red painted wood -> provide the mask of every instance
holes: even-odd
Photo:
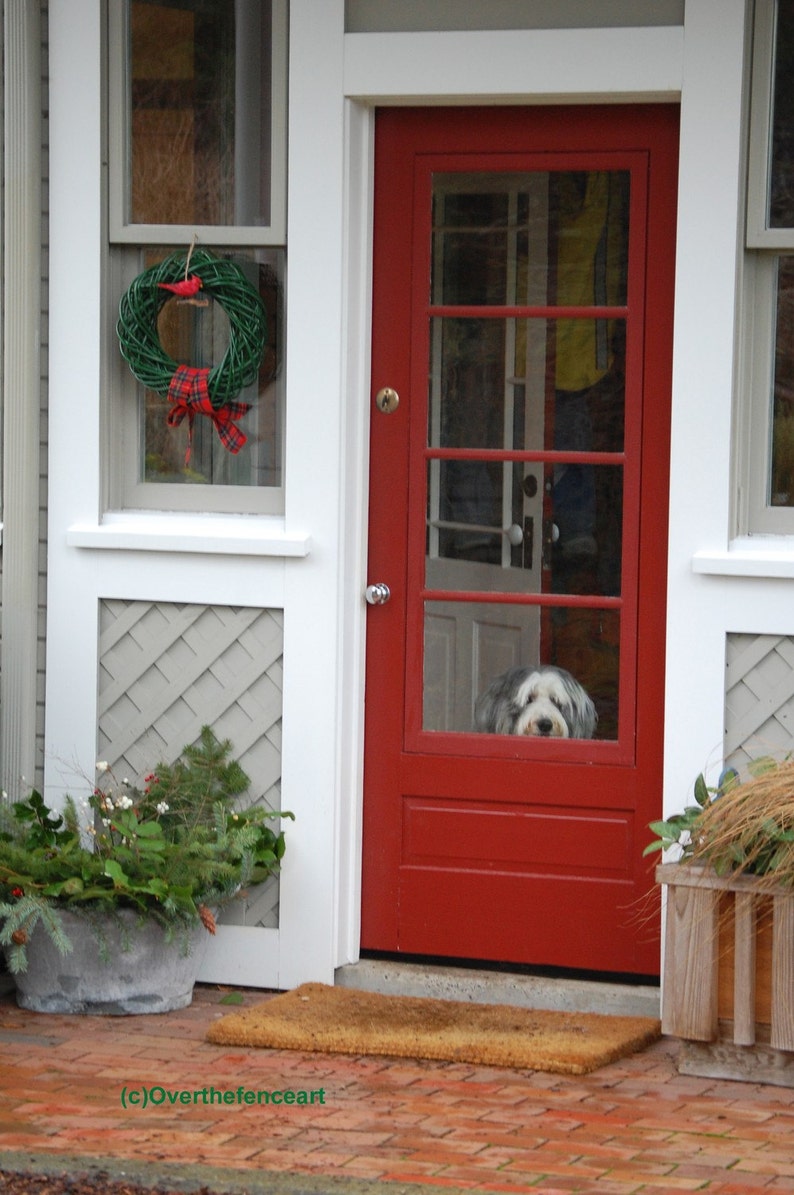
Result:
[[[386,417],[372,410],[369,580],[389,583],[392,601],[368,611],[362,946],[366,949],[646,974],[658,973],[659,952],[647,901],[654,890],[652,870],[640,855],[661,805],[668,470],[678,109],[662,106],[588,108],[389,110],[377,114],[376,157],[372,391],[392,385],[402,397],[398,411]],[[621,618],[618,740],[590,742],[429,733],[421,729],[424,574],[428,341],[431,172],[455,170],[620,169],[632,170],[627,310],[626,393],[622,591],[618,600],[566,595],[559,604],[618,605]],[[546,591],[525,600],[545,605],[554,599]]]

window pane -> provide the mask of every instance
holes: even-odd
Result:
[[[627,222],[629,174],[622,171],[563,171],[507,175],[435,174],[434,182],[432,303],[442,305],[625,305],[627,282]]]
[[[618,739],[618,716],[620,613],[614,609],[551,607],[457,601],[427,601],[424,616],[424,677],[423,730],[440,732],[517,734],[537,737]],[[494,682],[530,660],[529,673],[550,667],[563,668],[577,683],[564,678],[565,690],[560,692],[560,679],[548,674],[534,686],[534,693],[516,691],[507,678],[497,693],[486,696]],[[589,701],[595,708],[598,722],[593,727]],[[495,719],[489,728],[487,717]]]
[[[432,318],[430,329],[430,361],[428,446],[438,448],[509,448],[527,451],[550,449],[593,452],[622,452],[624,439],[626,323],[621,319],[564,319],[552,320]]]
[[[503,462],[469,460],[432,460],[428,462],[428,508],[426,562],[426,586],[444,590],[506,591],[524,593],[570,593],[617,597],[621,592],[623,470],[621,466],[569,463]]]
[[[218,4],[216,0],[176,0],[154,3],[149,0],[129,0],[129,124],[130,128],[128,218],[133,223],[196,225],[266,225],[270,223],[271,17],[269,0],[238,0]]]
[[[148,390],[143,390],[141,436],[143,449],[140,479],[146,482],[280,487],[282,481],[282,445],[283,378],[280,366],[284,252],[280,250],[263,250],[224,255],[238,264],[262,296],[267,314],[267,344],[257,383],[243,390],[236,401],[250,405],[250,410],[235,424],[246,436],[246,442],[236,454],[224,447],[210,419],[198,414],[191,425],[187,417],[175,428],[166,423],[170,405],[168,399]],[[211,299],[206,306],[198,306],[172,298],[161,308],[158,324],[159,339],[166,353],[176,361],[199,368],[213,366],[221,360],[228,344],[228,321],[221,306]],[[147,268],[166,255],[162,252],[146,254],[142,268]]]
[[[770,228],[794,228],[794,0],[778,0],[775,51],[769,213]]]
[[[780,257],[778,264],[775,362],[773,408],[772,461],[769,502],[774,507],[794,507],[794,256]]]

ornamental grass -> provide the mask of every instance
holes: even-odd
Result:
[[[725,774],[717,788],[708,788],[702,775],[698,777],[694,793],[696,804],[661,822],[651,823],[657,838],[644,853],[678,846],[681,861],[709,866],[720,876],[745,874],[758,877],[769,886],[794,887],[794,758],[781,761],[766,758],[752,762],[749,779],[742,779],[732,770]]]
[[[709,863],[721,874],[732,872],[768,877],[775,884],[794,886],[794,759],[773,764],[743,783],[735,781],[700,811],[692,856],[693,860]]]

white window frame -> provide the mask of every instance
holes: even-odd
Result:
[[[279,515],[284,511],[284,427],[285,383],[283,375],[284,329],[280,328],[282,365],[273,384],[279,388],[278,453],[282,468],[279,486],[161,483],[141,480],[140,468],[143,449],[140,406],[143,393],[120,354],[115,329],[119,298],[139,270],[136,266],[137,252],[156,245],[170,251],[195,244],[227,250],[285,249],[286,242],[288,0],[271,0],[273,45],[271,123],[271,218],[268,226],[146,224],[130,223],[125,218],[127,188],[128,140],[127,74],[129,55],[127,23],[124,18],[125,0],[107,0],[108,176],[107,190],[108,230],[108,321],[105,331],[106,357],[104,387],[109,399],[104,411],[104,510],[138,510],[190,513]]]
[[[773,399],[777,305],[777,273],[779,257],[794,254],[794,228],[770,228],[768,219],[777,0],[755,0],[747,166],[745,252],[742,285],[742,330],[739,377],[743,417],[740,432],[740,468],[736,531],[740,534],[783,535],[794,536],[794,506],[777,507],[770,504],[773,421]]]

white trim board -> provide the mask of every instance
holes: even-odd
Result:
[[[406,34],[350,34],[345,37],[344,86],[345,96],[381,103],[420,104],[442,100],[467,104],[524,103],[651,102],[676,100],[682,92],[684,31],[680,26],[624,29],[526,30]]]

